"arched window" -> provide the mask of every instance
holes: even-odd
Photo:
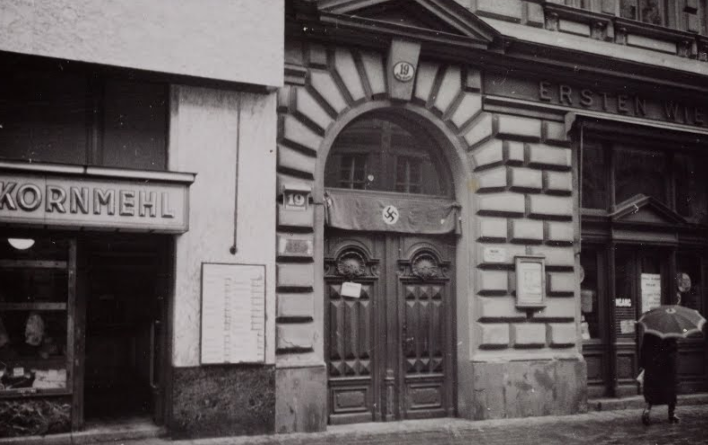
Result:
[[[326,164],[325,187],[350,189],[395,192],[411,194],[450,196],[452,191],[448,180],[450,176],[435,141],[415,123],[398,117],[364,116],[351,123],[335,140]]]

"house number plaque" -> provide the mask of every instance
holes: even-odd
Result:
[[[413,79],[415,73],[415,69],[412,64],[404,61],[395,64],[393,68],[393,74],[396,79],[402,82],[407,82]]]

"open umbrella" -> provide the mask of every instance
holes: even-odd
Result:
[[[657,336],[661,338],[684,338],[694,333],[701,333],[706,320],[698,311],[678,305],[664,305],[655,308],[643,314],[638,321],[643,327],[645,333],[649,333]]]

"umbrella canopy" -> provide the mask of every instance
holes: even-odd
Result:
[[[706,320],[698,311],[681,306],[675,305],[664,305],[653,309],[643,314],[638,321],[643,327],[645,333],[653,334],[661,338],[684,338],[694,333],[701,333]]]

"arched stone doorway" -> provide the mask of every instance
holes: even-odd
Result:
[[[364,415],[345,416],[340,422],[468,414],[472,392],[469,377],[474,338],[471,329],[475,276],[474,272],[477,190],[469,147],[488,140],[491,135],[492,118],[481,110],[480,72],[474,68],[421,61],[416,78],[407,84],[408,93],[394,97],[393,81],[386,81],[385,56],[372,52],[354,52],[340,47],[328,49],[313,44],[307,51],[308,69],[291,73],[286,87],[279,91],[278,196],[278,220],[276,368],[276,431],[321,431],[330,420],[329,414],[334,403],[330,396],[328,368],[329,355],[327,339],[329,300],[325,284],[325,258],[336,258],[346,252],[333,246],[334,229],[326,229],[326,163],[338,137],[357,121],[372,116],[381,117],[423,134],[438,155],[436,161],[448,166],[443,174],[444,186],[426,200],[435,201],[441,196],[458,204],[459,233],[431,234],[434,239],[390,240],[389,250],[402,251],[401,257],[384,261],[373,244],[385,247],[386,241],[380,239],[368,245],[352,242],[364,263],[392,264],[394,268],[407,267],[419,259],[419,254],[430,253],[436,261],[448,268],[449,281],[445,283],[446,298],[455,309],[446,325],[448,336],[456,341],[445,359],[451,360],[449,380],[453,392],[446,394],[441,383],[416,401],[419,411],[405,408],[406,394],[383,398],[379,393],[376,399],[378,417],[371,411]],[[289,197],[294,193],[310,196],[303,207],[291,207]],[[382,194],[395,193],[395,183],[387,190],[378,190]],[[390,408],[379,406],[389,400],[398,404]],[[349,403],[361,405],[359,393]],[[434,404],[424,402],[438,397]],[[395,271],[386,276],[396,277]]]
[[[388,109],[358,117],[339,133],[330,150],[325,169],[326,224],[324,242],[325,353],[328,378],[329,423],[341,423],[437,417],[455,414],[454,252],[459,226],[459,207],[454,200],[452,177],[442,150],[436,141],[416,122]]]

